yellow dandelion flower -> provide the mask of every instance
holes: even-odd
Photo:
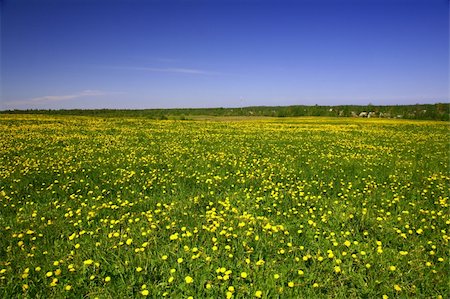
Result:
[[[257,266],[264,265],[265,261],[261,259],[262,260],[258,260],[256,263]]]
[[[185,282],[188,284],[192,283],[193,282],[193,278],[190,276],[186,276],[185,278]]]
[[[262,296],[262,291],[259,290],[255,292],[255,297],[257,298],[261,298]]]
[[[93,260],[91,259],[87,259],[89,260],[86,260],[82,263],[85,265],[89,265],[93,264]]]
[[[50,286],[54,287],[55,286],[57,285],[58,281],[58,279],[57,278],[53,278],[52,283],[51,281]]]

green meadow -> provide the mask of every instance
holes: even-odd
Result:
[[[0,119],[0,298],[365,298],[449,298],[449,212],[449,122],[409,120],[311,117],[298,118],[230,117],[209,117],[187,120],[162,120],[133,117],[121,117],[3,114]]]

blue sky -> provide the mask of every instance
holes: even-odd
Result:
[[[448,102],[449,34],[449,4],[447,0],[386,0],[260,1],[254,0],[178,1],[72,0],[62,1],[2,0],[1,5],[1,109],[143,108],[204,107],[231,107],[261,105],[309,105],[372,104],[379,105]]]

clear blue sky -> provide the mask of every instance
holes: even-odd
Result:
[[[447,0],[389,0],[259,1],[255,0],[167,1],[130,1],[84,0],[50,1],[2,0],[1,5],[1,109],[137,108],[206,107],[230,107],[260,105],[274,105],[405,104],[449,102],[449,4]]]

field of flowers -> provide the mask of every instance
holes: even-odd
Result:
[[[449,212],[449,124],[445,122],[336,118],[215,118],[184,121],[71,116],[2,115],[0,121],[0,298],[277,298],[448,298],[450,221]]]

